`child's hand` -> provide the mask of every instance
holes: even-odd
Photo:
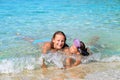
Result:
[[[47,68],[46,64],[44,62],[41,67],[42,68]]]

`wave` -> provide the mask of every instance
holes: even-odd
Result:
[[[42,63],[39,56],[39,58],[38,58],[31,56],[27,56],[25,57],[14,58],[4,59],[0,60],[0,73],[18,73],[25,70],[32,70],[40,68],[40,66]],[[85,57],[83,57],[82,62],[82,64],[85,64],[93,62],[107,62],[120,61],[120,56],[113,56],[105,58],[102,58],[101,60],[101,54],[99,53],[97,54],[93,54],[89,56]],[[56,63],[61,63],[59,61]]]
[[[18,73],[26,69],[28,70],[32,70],[36,68],[37,68],[37,67],[39,64],[37,59],[33,57],[29,57],[31,56],[27,57],[15,58],[8,59],[4,59],[0,61],[0,73]]]
[[[87,57],[83,57],[82,62],[83,63],[96,62],[107,62],[120,61],[120,56],[119,55],[115,55],[107,57],[102,58],[102,54],[100,53],[97,53],[93,54]]]

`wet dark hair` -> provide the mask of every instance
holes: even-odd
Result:
[[[52,47],[54,50],[54,45],[53,40],[57,34],[62,34],[64,36],[65,40],[64,47],[63,45],[62,49],[66,47],[70,47],[66,44],[66,35],[61,31],[56,31],[53,35],[52,39],[51,40],[51,49]]]
[[[79,49],[78,47],[78,51],[84,56],[88,56],[89,54],[86,47],[85,46],[84,42],[80,41],[80,45],[81,45]]]
[[[85,50],[85,46],[84,42],[80,41],[80,46],[81,44],[80,49]]]

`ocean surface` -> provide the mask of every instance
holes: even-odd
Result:
[[[40,47],[25,40],[21,38],[24,37],[28,37],[32,38],[36,40],[42,40],[51,39],[54,32],[58,31],[62,31],[66,34],[67,38],[67,45],[71,45],[73,41],[73,39],[77,38],[84,42],[91,50],[93,54],[91,57],[87,58],[86,62],[89,64],[91,63],[91,64],[96,62],[101,63],[108,63],[117,62],[120,64],[120,31],[120,0],[66,0],[0,0],[0,74],[4,75],[3,74],[7,75],[11,73],[15,74],[23,72],[25,70],[30,70],[34,71],[35,70],[39,70],[39,66],[40,62],[39,63],[39,58],[41,55],[41,49]],[[97,79],[93,77],[97,74],[92,74],[85,78],[89,80],[95,80]],[[10,76],[6,78],[6,76],[0,76],[1,78],[0,80],[18,80],[9,78]],[[118,74],[117,79],[115,75],[112,79],[107,78],[110,80],[119,80],[120,78]],[[120,73],[119,71],[110,70],[110,72],[112,72],[116,74]],[[97,75],[98,77],[98,74],[103,75],[103,73],[98,71]],[[103,80],[106,79],[106,75],[104,78],[104,76],[99,80]],[[109,71],[103,70],[104,73],[109,73]],[[48,78],[42,78],[44,79],[39,79],[42,80],[48,80]],[[58,73],[63,73],[60,71],[58,71]],[[69,75],[68,73],[65,75]],[[25,79],[21,79],[19,80],[23,80]],[[27,80],[31,80],[33,79],[29,79]],[[100,64],[99,67],[101,66]]]

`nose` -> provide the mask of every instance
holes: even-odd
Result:
[[[62,44],[62,41],[59,41],[59,45]]]
[[[63,44],[63,43],[62,39],[60,42],[59,40],[59,45]]]

